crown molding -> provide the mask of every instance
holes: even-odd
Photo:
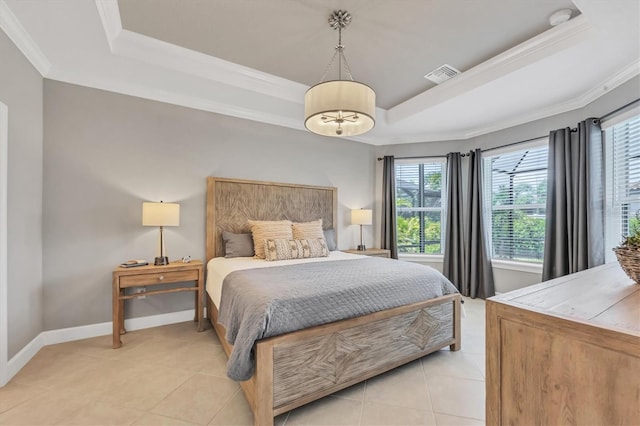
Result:
[[[227,115],[239,118],[301,130],[305,130],[302,120],[297,117],[290,117],[285,114],[279,113],[273,108],[267,111],[256,108],[248,108],[241,105],[256,105],[266,103],[258,100],[248,103],[246,99],[233,99],[238,102],[232,103],[215,100],[210,97],[188,95],[175,90],[160,90],[156,87],[136,83],[126,80],[76,72],[67,70],[55,69],[51,74],[50,79],[71,84],[122,94],[205,111]],[[251,97],[251,92],[246,94]]]
[[[52,66],[50,62],[13,13],[4,0],[0,0],[0,29],[2,29],[18,48],[27,59],[43,77],[47,76]]]
[[[468,139],[519,125],[586,107],[589,104],[605,94],[630,80],[640,74],[640,61],[635,61],[622,70],[596,86],[587,92],[571,100],[544,108],[531,114],[522,115],[517,118],[496,123],[492,126],[478,129],[465,135],[464,139]]]
[[[583,108],[607,93],[634,78],[640,76],[640,61],[634,61],[619,72],[606,79],[587,92],[575,98],[565,102],[556,104],[537,110],[533,113],[520,115],[514,118],[497,122],[490,126],[479,128],[470,132],[454,132],[434,134],[416,134],[384,139],[380,137],[373,137],[369,139],[359,141],[379,146],[384,145],[437,142],[459,140],[465,140],[524,124],[549,117]]]
[[[114,54],[124,57],[141,61],[192,76],[202,78],[246,90],[255,92],[298,104],[303,104],[304,94],[309,87],[298,83],[224,60],[199,52],[188,49],[130,31],[124,29],[114,41]]]
[[[155,65],[146,69],[158,73],[155,80],[135,73],[121,75],[104,72],[90,73],[76,67],[56,68],[47,72],[47,78],[202,110],[304,131],[301,106],[308,86],[259,71],[123,29],[117,0],[95,0],[96,10],[109,46],[108,55],[138,66]],[[435,133],[408,130],[406,119],[416,120],[423,114],[428,117],[430,108],[499,79],[580,43],[598,33],[596,27],[582,14],[562,25],[553,28],[389,110],[376,108],[376,129],[366,134],[348,139],[373,145],[382,145],[459,140],[464,140],[583,107],[594,100],[638,74],[637,62],[573,99],[502,120],[485,127],[474,127],[470,130],[446,131]],[[159,79],[166,79],[161,87],[153,82]]]
[[[95,0],[95,2],[107,39],[111,51],[114,52],[114,41],[123,30],[119,8],[117,0]]]
[[[584,106],[592,102],[605,94],[630,80],[635,77],[640,75],[640,60],[637,60],[628,65],[619,72],[613,75],[599,84],[594,86],[594,87],[579,98],[579,102]]]
[[[266,95],[298,104],[303,104],[304,94],[309,87],[305,85],[227,61],[202,53],[123,29],[117,0],[96,0],[96,4],[100,17],[112,54],[148,63],[189,75],[198,77]]]
[[[595,29],[584,16],[580,15],[562,25],[550,29],[466,71],[459,75],[412,98],[388,110],[388,118],[390,125],[399,122],[437,105],[506,75],[510,73],[579,43],[595,34]]]

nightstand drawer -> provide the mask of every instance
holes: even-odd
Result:
[[[389,258],[389,253],[376,253],[374,254],[366,254],[367,256],[372,257],[376,257]]]
[[[372,248],[368,248],[365,250],[358,250],[354,249],[344,250],[344,252],[348,253],[368,256],[373,257],[390,258],[390,250],[386,249]]]
[[[120,276],[120,287],[123,288],[145,285],[159,284],[164,283],[171,283],[198,280],[198,271],[194,270],[190,270],[186,271],[162,272],[136,275]]]

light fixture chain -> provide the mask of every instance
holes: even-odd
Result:
[[[344,53],[342,49],[340,51],[340,55],[342,59],[344,62],[344,67],[348,77],[351,81],[355,81],[354,80],[352,76],[348,62]],[[341,77],[340,80],[342,80]]]
[[[329,63],[325,69],[319,82],[324,82],[327,74],[335,60],[335,59],[338,54],[338,50],[336,49]]]
[[[331,68],[337,55],[338,58],[338,80],[342,80],[342,72],[344,68],[349,80],[354,81],[348,62],[344,53],[344,47],[342,44],[342,29],[346,28],[351,23],[351,15],[348,11],[338,10],[331,14],[328,20],[331,28],[338,30],[339,35],[338,44],[335,49],[334,54],[324,71],[320,80],[320,82],[324,82],[327,74]]]
[[[338,80],[342,80],[341,73],[342,75],[342,59],[344,58],[343,47],[342,43],[341,42],[341,37],[342,27],[339,27],[339,39],[337,49],[338,53],[339,51],[338,62]]]

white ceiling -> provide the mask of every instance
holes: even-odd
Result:
[[[465,139],[583,106],[640,73],[640,0],[625,0],[301,0],[60,0],[38,1],[0,0],[0,26],[46,78],[147,98],[302,130],[304,91],[322,77],[337,41],[337,33],[329,28],[326,20],[333,9],[345,9],[352,13],[353,23],[342,33],[345,52],[355,79],[371,85],[377,92],[376,128],[354,140],[375,145]],[[463,73],[436,87],[422,76],[445,62]],[[547,21],[552,12],[567,7],[574,10],[573,19],[553,29]]]

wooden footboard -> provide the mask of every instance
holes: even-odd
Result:
[[[275,416],[402,365],[447,346],[454,350],[460,350],[460,310],[461,296],[456,294],[396,308],[298,331],[262,340],[256,343],[256,368],[254,376],[250,380],[240,383],[254,414],[255,425],[271,425]],[[212,324],[228,356],[232,348],[226,341],[224,327],[217,323],[217,309],[207,296],[207,305]]]

